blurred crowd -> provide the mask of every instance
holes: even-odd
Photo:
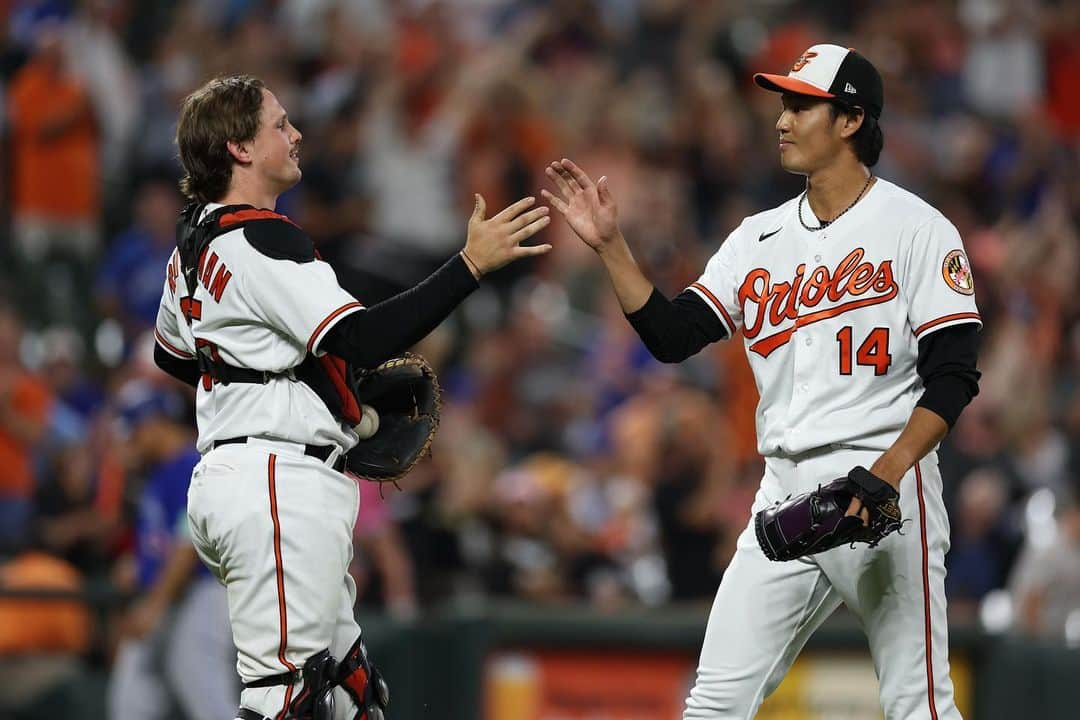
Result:
[[[303,181],[278,204],[310,234],[345,286],[368,305],[412,285],[461,247],[474,192],[493,209],[540,190],[545,162],[565,156],[611,181],[637,261],[669,297],[690,284],[739,219],[797,195],[802,179],[781,172],[771,142],[780,102],[749,82],[753,71],[783,72],[810,45],[826,41],[857,47],[885,77],[884,154],[874,172],[924,197],[958,226],[973,266],[983,320],[981,391],[939,451],[953,531],[947,588],[955,615],[1080,644],[1080,110],[1080,4],[1059,0],[713,2],[706,0],[188,0],[8,0],[0,3],[0,254],[0,657],[57,648],[105,662],[123,644],[152,636],[190,587],[165,587],[184,540],[173,491],[194,451],[190,396],[152,365],[152,331],[179,208],[173,124],[180,99],[216,73],[248,72],[266,80],[303,134]],[[448,396],[434,455],[397,488],[363,484],[354,569],[362,602],[408,619],[435,605],[507,597],[542,603],[586,602],[602,607],[710,600],[742,530],[762,471],[752,428],[756,391],[739,342],[715,345],[678,367],[655,363],[625,321],[592,253],[557,221],[541,236],[555,251],[498,272],[417,349],[438,367]],[[128,600],[89,606],[4,597],[2,592],[29,586]],[[54,615],[25,620],[46,605]]]

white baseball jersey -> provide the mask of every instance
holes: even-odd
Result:
[[[759,452],[763,455],[790,455],[829,445],[887,450],[907,421],[924,387],[916,369],[919,339],[942,328],[964,323],[981,323],[975,301],[972,276],[959,234],[948,220],[922,199],[879,177],[861,201],[824,229],[810,232],[800,223],[798,198],[743,220],[709,261],[701,278],[690,286],[718,315],[733,338],[740,328],[760,396],[756,417]],[[803,220],[813,228],[818,222],[805,202]]]
[[[180,359],[194,359],[196,345],[206,344],[231,366],[281,373],[300,364],[309,351],[320,355],[319,344],[336,322],[365,307],[341,287],[332,268],[320,259],[303,263],[266,256],[249,243],[241,226],[215,238],[201,259],[194,297],[188,297],[177,250],[170,258],[155,330],[156,341],[166,350]],[[198,450],[206,454],[214,441],[243,436],[274,438],[303,444],[334,445],[348,451],[358,440],[351,427],[334,417],[316,393],[304,383],[281,376],[264,385],[245,383],[219,384],[204,376],[197,389]],[[202,211],[204,215],[222,205],[210,204]],[[191,326],[185,320],[185,308],[191,311]]]

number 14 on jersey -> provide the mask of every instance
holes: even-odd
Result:
[[[839,347],[839,371],[841,375],[851,375],[853,363],[874,368],[874,374],[878,376],[886,374],[891,363],[891,356],[889,352],[889,342],[890,332],[888,327],[879,327],[873,328],[853,353],[853,326],[844,326],[837,332],[836,337]]]

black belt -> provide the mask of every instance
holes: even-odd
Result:
[[[304,454],[316,458],[325,463],[329,458],[338,448],[332,445],[321,446],[305,444]],[[211,450],[221,445],[234,444],[242,444],[248,442],[250,436],[238,436],[236,437],[213,441]],[[338,472],[344,472],[346,464],[346,457],[345,453],[341,453],[331,468]]]

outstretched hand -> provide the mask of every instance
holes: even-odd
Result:
[[[517,201],[490,218],[485,219],[486,203],[483,197],[477,194],[473,213],[469,220],[467,239],[462,254],[473,273],[477,278],[520,258],[541,255],[551,250],[551,244],[521,247],[520,243],[536,234],[550,223],[549,208],[544,206],[529,210],[535,203],[535,197],[527,197]]]
[[[595,251],[599,252],[620,237],[617,214],[617,207],[608,185],[606,176],[601,177],[595,185],[584,171],[567,158],[550,164],[545,170],[547,176],[559,190],[560,195],[556,195],[545,189],[541,191],[543,197],[559,212],[563,215],[574,232]]]

